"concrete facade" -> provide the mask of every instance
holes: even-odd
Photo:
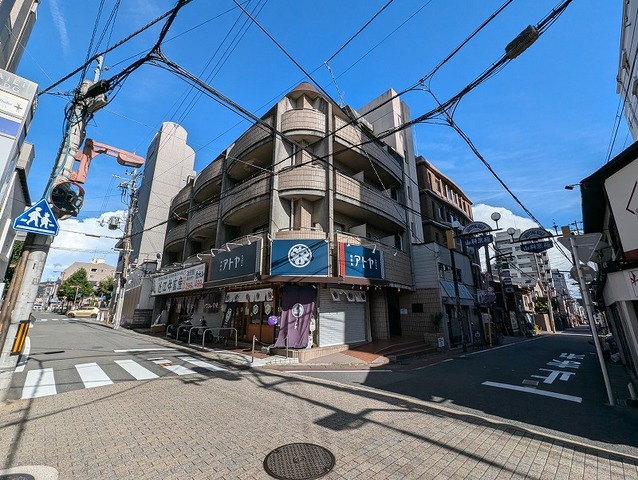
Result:
[[[37,18],[37,9],[39,5],[39,0],[3,0],[0,4],[0,18],[3,22],[0,26],[0,68],[15,73],[23,53],[24,49]]]
[[[195,154],[192,148],[187,145],[187,131],[175,123],[165,122],[154,137],[148,149],[145,161],[142,181],[138,193],[138,211],[133,220],[132,254],[131,262],[140,264],[146,261],[157,261],[157,255],[162,253],[166,228],[165,222],[170,213],[170,201],[194,176],[194,162]]]

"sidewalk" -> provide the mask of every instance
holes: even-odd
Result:
[[[565,437],[559,432],[545,431],[481,414],[450,408],[435,400],[427,401],[358,385],[352,386],[288,373],[271,368],[252,368],[250,353],[242,349],[192,350],[205,357],[248,367],[221,372],[211,376],[168,377],[149,381],[121,382],[98,388],[77,390],[50,397],[16,401],[0,407],[0,474],[30,473],[36,480],[121,478],[157,480],[210,479],[266,480],[272,478],[267,469],[284,479],[323,478],[327,480],[454,479],[478,480],[521,478],[550,479],[638,479],[638,448]],[[337,363],[314,364],[316,368],[354,363],[364,368],[389,368],[380,355],[348,352],[326,359]],[[464,354],[460,348],[422,361],[435,361]],[[156,342],[186,349],[190,347],[159,337]],[[514,337],[513,342],[539,340]],[[468,349],[467,356],[485,351]],[[145,335],[128,330],[128,335]],[[507,343],[495,348],[509,348]]]

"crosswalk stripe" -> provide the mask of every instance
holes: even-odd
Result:
[[[113,384],[113,383],[103,370],[99,367],[96,362],[74,365],[86,388],[91,388]]]
[[[179,356],[178,359],[185,361],[189,363],[198,367],[206,369],[212,371],[226,371],[226,369],[207,362],[202,361],[190,356]]]
[[[159,359],[157,360],[153,360],[153,362],[180,376],[183,375],[195,374],[195,371],[181,365],[173,365],[169,360],[165,359]]]
[[[144,380],[153,379],[159,377],[157,375],[136,362],[130,359],[128,360],[117,360],[114,362],[121,367],[137,380]]]
[[[47,368],[43,369],[33,370],[27,372],[21,399],[28,399],[51,395],[55,395],[57,392],[52,368]]]

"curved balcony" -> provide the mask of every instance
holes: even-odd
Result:
[[[227,192],[221,201],[221,217],[225,223],[236,224],[233,222],[229,222],[228,216],[234,215],[240,210],[246,210],[246,214],[250,215],[252,209],[245,209],[249,206],[255,206],[255,204],[264,202],[268,203],[270,197],[271,179],[270,174],[264,174],[236,185]]]
[[[186,222],[179,224],[167,231],[164,244],[164,251],[169,252],[177,252],[181,253],[182,251],[186,236]]]
[[[307,137],[318,138],[325,136],[326,130],[326,117],[322,112],[312,109],[293,109],[283,113],[281,119],[281,131],[290,137],[307,138]]]
[[[229,152],[229,156],[236,158],[238,158],[253,146],[272,136],[271,130],[260,124],[255,124],[250,128],[241,136],[237,140]],[[272,126],[273,117],[269,117],[263,120],[265,123]]]
[[[172,199],[170,207],[171,212],[181,216],[185,216],[189,207],[192,195],[193,188],[193,184],[189,183],[177,193],[177,195]]]
[[[195,180],[192,190],[192,196],[195,201],[200,201],[213,196],[221,190],[221,179],[223,168],[223,158],[218,158],[202,170]],[[220,185],[216,185],[218,181]]]
[[[368,157],[371,157],[398,180],[401,181],[402,177],[402,166],[400,161],[381,147],[376,142],[364,143],[370,140],[360,129],[353,125],[346,125],[346,121],[339,117],[335,117],[335,142],[341,144],[344,148],[335,147],[334,153],[337,158],[341,153],[346,153],[351,149],[363,155],[361,169],[369,163]],[[366,144],[359,147],[352,147],[363,143]]]
[[[292,168],[278,173],[278,188],[280,197],[289,198],[287,197],[304,198],[314,200],[324,197],[326,194],[327,185],[326,178],[326,170],[322,167],[309,165]]]
[[[353,179],[337,172],[335,186],[335,199],[361,209],[373,212],[377,215],[393,221],[397,224],[403,226],[406,220],[404,207],[400,206],[396,201],[388,197],[381,192],[376,191]]]
[[[217,227],[218,216],[219,212],[219,201],[201,208],[193,211],[189,214],[188,227],[188,237],[192,237],[196,234],[205,238],[211,236],[213,231],[215,231]]]

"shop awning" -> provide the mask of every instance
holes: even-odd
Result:
[[[455,291],[454,282],[448,280],[440,279],[439,281],[441,286],[442,292],[442,296],[447,299],[453,302],[455,299]],[[463,283],[458,283],[459,297],[461,305],[474,305],[474,297]]]

